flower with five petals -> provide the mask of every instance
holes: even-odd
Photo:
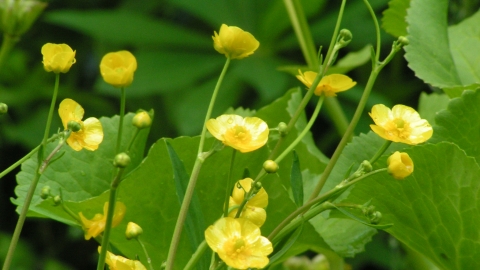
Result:
[[[263,225],[266,219],[266,212],[264,208],[268,206],[268,195],[263,187],[245,204],[245,205],[239,218],[244,218],[252,222],[256,225],[260,227]],[[235,185],[233,190],[232,195],[229,200],[229,208],[236,206],[240,206],[244,199],[246,193],[250,191],[254,179],[246,178],[238,181]],[[234,217],[237,213],[238,209],[233,209],[229,214],[230,217]]]
[[[253,54],[260,44],[253,35],[237,27],[233,26],[228,26],[222,23],[220,30],[218,34],[214,30],[214,36],[212,36],[214,43],[214,48],[220,53],[231,59],[241,59]]]
[[[85,239],[88,240],[93,237],[96,237],[105,230],[106,222],[108,211],[108,202],[105,202],[103,211],[103,215],[98,213],[94,215],[94,216],[90,221],[85,217],[81,211],[79,214],[82,223],[82,227],[85,232]],[[125,215],[126,210],[126,206],[121,202],[116,201],[115,209],[112,221],[112,227],[117,226],[122,220]]]
[[[59,44],[47,43],[41,47],[41,51],[43,58],[44,69],[48,72],[60,73],[64,73],[68,72],[72,65],[76,62],[75,55],[75,51],[73,51],[69,45],[65,44]]]
[[[107,53],[102,59],[100,65],[100,72],[105,82],[115,87],[127,87],[133,82],[134,74],[137,68],[137,63],[136,59],[133,54],[128,51],[122,51]]]

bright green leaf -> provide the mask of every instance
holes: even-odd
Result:
[[[435,93],[427,94],[424,92],[422,92],[420,98],[418,111],[422,118],[427,120],[431,125],[435,125],[435,117],[437,113],[444,109],[446,109],[450,99],[447,95],[443,94],[439,94]]]
[[[403,36],[407,36],[407,23],[405,18],[407,15],[407,10],[410,4],[410,0],[393,0],[389,2],[389,8],[383,12],[382,25],[383,29],[388,33],[396,37]]]

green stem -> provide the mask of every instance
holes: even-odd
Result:
[[[232,155],[231,159],[230,168],[227,180],[226,187],[226,191],[224,203],[224,217],[227,217],[229,213],[229,202],[230,194],[232,190],[232,173],[234,166],[235,157],[237,152],[236,150],[232,148]]]
[[[372,166],[378,159],[388,148],[391,145],[392,141],[387,141],[389,140],[385,141],[381,148],[379,149],[371,160],[369,161]]]
[[[369,11],[375,26],[376,36],[376,43],[375,62],[378,63],[379,61],[381,45],[381,40],[380,27],[378,21],[376,17],[375,12],[369,3],[368,0],[363,0],[366,6]]]
[[[118,130],[117,137],[116,151],[115,154],[116,154],[120,153],[120,149],[122,137],[123,127],[123,123],[125,112],[126,95],[125,91],[125,87],[121,87],[121,98],[120,113],[120,117]]]
[[[6,57],[14,46],[18,40],[18,38],[11,36],[8,34],[4,34],[2,44],[0,50],[0,71],[2,68]]]
[[[111,184],[110,191],[108,209],[106,221],[105,228],[102,239],[101,250],[97,266],[97,270],[103,270],[105,265],[105,259],[108,247],[110,234],[112,225],[113,217],[115,209],[116,203],[116,194],[119,183],[120,185],[122,175],[124,171],[124,168],[120,168],[117,173]]]
[[[3,267],[3,270],[9,269],[12,260],[26,217],[28,210],[37,186],[39,180],[41,175],[39,171],[42,161],[43,157],[39,157],[37,161],[37,167],[34,178],[31,183],[28,191],[18,220],[15,229],[5,260]],[[48,135],[50,130],[51,122],[58,92],[59,84],[59,74],[56,74],[55,84],[50,107],[49,113],[42,142],[41,148],[46,149],[46,145],[48,140]]]
[[[184,268],[184,270],[189,270],[194,269],[195,265],[197,264],[201,257],[207,249],[208,246],[205,240],[203,240],[201,244],[197,247],[197,249],[190,259],[187,264]]]
[[[148,254],[147,250],[146,250],[145,246],[141,240],[137,237],[136,239],[141,246],[144,252],[147,259],[147,261],[149,265],[150,270],[154,270],[151,259]]]
[[[283,229],[293,220],[298,216],[306,212],[313,206],[318,203],[322,203],[340,194],[344,191],[349,187],[370,176],[387,170],[386,168],[382,168],[363,175],[351,181],[347,182],[344,181],[329,191],[314,199],[309,201],[304,205],[300,207],[293,212],[286,218],[272,231],[268,237],[271,241],[282,231],[283,236]],[[297,224],[300,225],[301,222]]]
[[[128,154],[135,140],[139,133],[140,129],[137,128],[135,131],[134,135],[131,139],[125,152]]]
[[[36,153],[41,148],[42,144],[41,144],[35,148],[26,155],[16,162],[0,173],[0,179],[4,177],[6,175],[24,162]],[[58,138],[58,134],[54,134],[47,142],[47,143],[51,142]]]
[[[173,269],[174,262],[178,247],[182,230],[188,211],[198,177],[201,167],[204,161],[211,153],[207,155],[204,155],[203,151],[206,135],[206,122],[210,119],[217,95],[224,77],[229,66],[231,60],[227,57],[226,61],[213,92],[212,96],[206,115],[201,135],[197,156],[187,187],[174,230],[166,262],[166,270],[170,270]]]

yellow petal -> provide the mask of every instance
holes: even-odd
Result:
[[[412,160],[407,153],[401,152],[396,151],[395,153],[390,156],[387,160],[388,168],[388,173],[392,175],[395,179],[400,180],[404,179],[412,173],[414,169],[414,165]]]
[[[63,124],[64,128],[67,129],[67,125],[69,121],[74,121],[81,122],[82,119],[84,114],[84,110],[81,105],[78,104],[78,103],[71,99],[65,99],[60,103],[58,112]]]
[[[219,53],[224,54],[231,59],[241,59],[253,54],[256,49],[258,49],[260,43],[257,41],[253,35],[237,27],[233,26],[228,26],[222,23],[219,33],[215,32],[213,38],[214,43],[214,47]]]
[[[66,44],[59,44],[47,43],[41,47],[41,52],[43,56],[43,61],[44,67],[47,72],[64,73],[68,72],[72,65],[76,62],[75,57],[75,52]]]
[[[126,51],[120,51],[116,52],[107,53],[102,59],[100,65],[100,72],[105,82],[110,84],[115,87],[124,87],[128,86],[133,82],[134,74],[137,68],[137,64],[136,59],[130,52]]]
[[[345,75],[339,74],[332,74],[330,75],[324,76],[317,87],[317,91],[316,90],[315,94],[320,95],[321,93],[318,89],[322,89],[323,90],[325,95],[328,96],[336,96],[336,93],[348,90],[357,84],[349,77]]]
[[[83,124],[84,124],[83,129],[84,137],[83,142],[84,142],[82,146],[86,149],[92,151],[98,149],[99,145],[103,140],[103,128],[100,121],[96,118],[91,117],[91,118],[86,119]]]

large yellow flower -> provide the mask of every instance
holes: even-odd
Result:
[[[349,77],[345,75],[339,74],[332,74],[323,77],[320,81],[315,90],[314,93],[319,96],[323,93],[325,96],[329,97],[336,96],[336,93],[348,90],[357,84]],[[299,75],[296,76],[304,85],[310,88],[317,74],[316,72],[308,71],[302,73],[299,69]]]
[[[229,217],[219,219],[214,225],[209,226],[205,232],[205,238],[207,243],[213,251],[217,253],[222,260],[229,266],[237,269],[258,268],[263,268],[268,264],[269,260],[267,256],[273,251],[272,243],[265,237],[261,236],[260,228],[248,220],[240,218],[236,219]]]
[[[255,50],[259,47],[259,43],[252,34],[234,26],[229,26],[222,24],[218,35],[216,31],[214,31],[214,36],[212,36],[214,43],[214,47],[219,53],[223,54],[231,59],[241,59],[253,54]]]
[[[102,59],[100,65],[100,72],[105,82],[115,87],[124,87],[128,86],[133,82],[134,74],[137,68],[137,64],[136,59],[129,51],[120,51],[116,52],[107,53]]]
[[[59,44],[47,43],[41,47],[41,52],[43,56],[43,61],[44,67],[47,72],[64,73],[68,72],[72,65],[76,62],[75,55],[75,51],[73,51],[69,45],[65,44]]]
[[[237,115],[222,115],[214,119],[207,120],[206,126],[210,133],[216,138],[221,141],[226,145],[238,150],[243,153],[253,151],[265,145],[268,139],[269,131],[267,124],[259,118],[255,117],[248,117],[244,118]]]
[[[140,261],[136,260],[130,260],[121,256],[119,256],[115,255],[108,251],[107,252],[105,262],[109,267],[110,270],[147,270],[146,268]],[[101,247],[98,247],[98,252],[100,253],[101,251]]]
[[[393,154],[387,159],[388,169],[387,168],[388,173],[392,175],[395,179],[400,180],[404,179],[412,173],[414,169],[414,164],[412,160],[407,153],[397,151]]]
[[[97,237],[101,233],[103,232],[105,228],[108,211],[108,202],[105,202],[103,211],[104,215],[97,213],[90,221],[85,217],[81,211],[79,214],[82,224],[82,226],[85,232],[85,239],[88,240],[93,237]],[[115,206],[115,210],[112,221],[112,227],[117,226],[122,220],[125,215],[126,210],[126,206],[121,202],[116,202]]]
[[[84,110],[78,103],[71,99],[65,99],[60,103],[59,110],[59,114],[65,129],[68,129],[68,124],[70,121],[74,121],[80,124],[80,130],[76,132],[72,132],[68,138],[67,142],[70,147],[76,151],[80,151],[84,148],[91,151],[98,149],[99,145],[103,140],[103,129],[100,121],[96,118],[92,117],[88,118],[83,122],[82,119],[84,114]]]
[[[249,200],[244,207],[242,213],[239,217],[247,219],[252,222],[256,225],[260,227],[263,225],[266,219],[266,212],[264,208],[268,206],[268,195],[262,186],[254,197]],[[235,206],[239,206],[243,202],[246,192],[250,191],[252,183],[255,182],[250,178],[244,178],[246,179],[240,180],[236,183],[229,201],[229,208]],[[230,217],[234,217],[239,209],[233,209],[229,214]]]
[[[383,104],[378,104],[373,107],[371,113],[369,113],[376,125],[370,125],[371,129],[378,135],[383,138],[390,141],[403,143],[411,145],[415,145],[426,141],[433,135],[433,130],[427,120],[421,119],[419,114],[412,108],[404,105],[395,105],[391,110]]]

